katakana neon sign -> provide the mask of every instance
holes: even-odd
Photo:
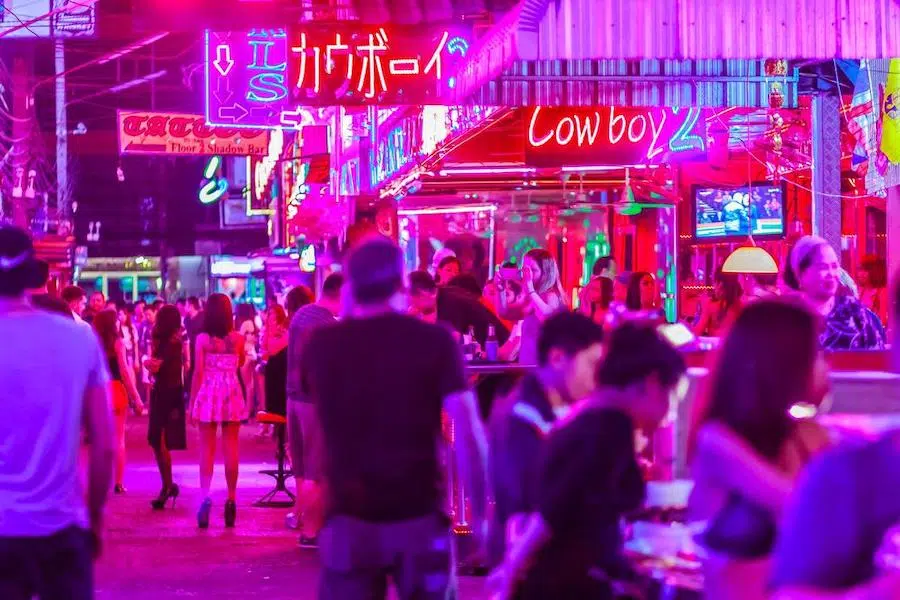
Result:
[[[526,162],[529,166],[542,167],[597,165],[654,165],[676,160],[687,160],[704,158],[707,150],[705,111],[698,108],[646,108],[624,107],[571,108],[538,106],[524,111],[523,117],[526,142]]]
[[[307,26],[291,29],[252,30],[248,32],[205,32],[206,116],[210,123],[244,127],[297,127],[309,123],[311,107],[342,105],[363,105],[442,104],[453,85],[452,77],[468,52],[470,34],[462,27],[376,27],[343,24],[334,26]]]

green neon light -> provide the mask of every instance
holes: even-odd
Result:
[[[224,178],[218,177],[223,159],[219,156],[214,156],[210,158],[203,171],[204,179],[197,197],[202,204],[210,204],[215,202],[221,198],[228,190],[228,181]]]

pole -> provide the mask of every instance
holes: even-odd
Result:
[[[812,206],[812,232],[828,241],[840,258],[842,254],[841,233],[841,178],[840,101],[837,96],[829,94],[819,94],[813,97],[812,110],[812,129],[813,151],[812,176],[813,197]]]
[[[68,132],[66,108],[65,48],[63,39],[57,38],[54,42],[55,74],[56,126],[56,159],[57,181],[57,215],[60,222],[69,217],[71,202],[71,191],[69,185],[67,136]]]

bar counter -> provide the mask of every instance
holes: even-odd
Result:
[[[814,417],[840,436],[875,435],[888,429],[900,427],[900,375],[891,372],[892,358],[890,351],[868,352],[834,352],[826,354],[830,367],[831,396]],[[709,366],[714,358],[714,352],[685,352],[689,383],[688,391],[679,403],[674,423],[656,434],[654,441],[654,463],[675,482],[658,482],[664,486],[672,484],[690,487],[690,475],[687,454],[690,421],[693,404],[709,374]],[[650,598],[692,599],[702,597],[702,578],[699,568],[694,572],[684,567],[684,561],[676,554],[631,551],[633,562],[649,579],[652,587]],[[517,379],[536,367],[514,363],[495,363],[476,362],[466,365],[466,371],[475,386],[494,377]],[[449,468],[451,493],[450,504],[454,530],[462,542],[470,541],[471,527],[466,516],[467,494],[453,476],[453,464]],[[473,556],[463,557],[462,569],[477,570],[478,559]],[[679,492],[676,503],[686,502],[686,495]],[[644,547],[654,547],[657,542],[647,539]],[[659,499],[650,502],[652,494],[648,493],[648,506],[659,503]],[[453,439],[451,424],[448,438],[451,444]],[[640,547],[642,539],[631,539]],[[672,503],[665,508],[680,508]]]

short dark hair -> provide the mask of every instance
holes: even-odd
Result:
[[[454,287],[465,291],[473,295],[477,298],[482,297],[482,289],[475,276],[467,273],[463,273],[452,278],[447,284],[450,287]]]
[[[609,256],[604,256],[597,259],[594,264],[592,268],[592,275],[595,277],[599,276],[604,271],[609,269],[614,261],[613,257]]]
[[[435,293],[437,288],[434,278],[426,271],[422,270],[418,270],[410,273],[408,277],[409,290],[411,294],[430,293]]]
[[[8,262],[0,271],[0,296],[9,297],[21,296],[28,289],[37,287],[43,284],[37,283],[38,275],[34,248],[29,234],[23,229],[10,226],[2,226],[0,230],[0,256]]]
[[[194,296],[192,296],[187,298],[187,305],[191,306],[193,308],[199,311],[201,307],[200,302],[198,298]]]
[[[84,290],[78,286],[73,285],[69,285],[62,290],[61,297],[67,304],[71,304],[73,302],[78,301],[87,296]]]
[[[461,268],[461,261],[454,255],[450,255],[445,257],[440,261],[438,265],[438,269],[441,269],[446,266],[450,264],[455,263]]]
[[[403,254],[399,247],[392,240],[382,237],[372,237],[351,251],[347,259],[345,271],[354,300],[361,304],[375,304],[386,301],[403,289]]]
[[[321,295],[332,300],[336,300],[340,298],[345,279],[342,273],[338,272],[334,272],[326,277],[322,285]]]
[[[674,386],[686,371],[685,363],[681,355],[673,346],[663,339],[653,326],[644,323],[626,322],[614,329],[608,337],[604,358],[597,372],[597,384],[603,387],[626,388],[639,383],[652,376],[656,376],[662,386]]]
[[[297,285],[288,292],[285,301],[285,307],[289,314],[293,315],[296,311],[305,306],[314,302],[314,296],[311,290],[306,285]]]
[[[178,298],[175,302],[174,304],[177,306],[180,305],[186,305],[186,300],[183,298]]]
[[[542,325],[538,338],[538,359],[541,366],[546,365],[550,352],[554,349],[562,350],[567,356],[572,356],[596,344],[603,343],[603,329],[589,318],[582,314],[565,311],[557,313],[549,317]]]

